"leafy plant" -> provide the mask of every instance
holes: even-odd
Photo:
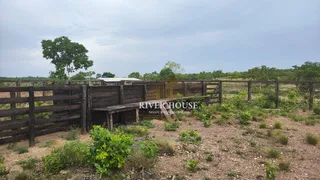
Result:
[[[180,125],[181,124],[177,121],[172,121],[174,122],[166,122],[164,125],[164,130],[167,131],[176,131],[176,129],[178,129]]]
[[[12,147],[14,148],[9,148],[12,150],[18,153],[19,154],[27,153],[28,151],[28,147]]]
[[[5,165],[4,164],[4,156],[2,155],[0,155],[0,176],[4,175],[9,173],[9,172]]]
[[[157,156],[158,151],[158,147],[156,143],[154,141],[148,140],[143,142],[142,142],[139,144],[141,149],[145,152],[144,153],[145,157],[150,158],[156,158]]]
[[[33,169],[34,169],[37,163],[41,161],[40,160],[35,158],[29,158],[26,160],[21,160],[16,163],[20,165],[21,165],[21,166],[24,170]]]
[[[90,148],[89,154],[91,158],[91,162],[93,163],[97,170],[101,175],[107,175],[111,169],[117,168],[121,168],[125,162],[125,161],[131,150],[130,148],[133,144],[133,136],[125,134],[121,131],[116,131],[113,133],[105,129],[100,126],[94,126],[90,133],[90,137],[94,140]]]
[[[198,132],[197,132],[194,130],[187,130],[183,131],[179,133],[180,137],[179,140],[186,143],[200,143],[201,141],[201,137]]]
[[[272,148],[268,151],[267,156],[269,158],[275,158],[275,159],[280,157],[280,151],[276,149]]]
[[[232,114],[230,113],[221,113],[221,117],[224,119],[228,120],[232,118]]]
[[[220,106],[220,104],[216,106],[216,110],[222,112],[231,112],[231,108],[232,109],[230,105],[228,104],[221,104]]]
[[[79,130],[76,128],[72,128],[71,131],[69,131],[67,135],[66,140],[72,141],[77,139],[79,134]]]
[[[43,161],[43,165],[45,170],[50,173],[57,172],[68,167],[86,165],[88,160],[88,145],[79,141],[69,141],[61,148],[55,149],[51,154],[44,157],[42,161]]]
[[[319,140],[318,137],[311,134],[307,134],[307,139],[306,137],[308,144],[314,145],[317,145]]]
[[[186,168],[190,171],[192,172],[196,172],[199,168],[198,165],[198,161],[196,160],[190,159],[192,160],[187,160]]]
[[[265,129],[267,126],[265,122],[261,122],[259,125],[260,130],[261,129]]]
[[[273,126],[274,129],[281,129],[282,127],[282,126],[281,122],[275,122]]]
[[[290,162],[286,161],[281,161],[278,165],[279,170],[284,171],[289,171],[290,169]]]
[[[210,120],[205,120],[204,122],[203,120],[204,127],[210,127],[212,125],[212,121]]]
[[[287,136],[283,135],[282,134],[279,138],[278,136],[278,140],[281,144],[286,145],[288,144],[288,140],[289,141]]]
[[[313,111],[316,115],[320,115],[320,105],[319,107],[315,107],[313,110]]]
[[[150,120],[143,120],[139,122],[139,125],[142,126],[149,128],[153,128],[154,126]]]
[[[239,113],[240,124],[243,125],[249,125],[250,123],[251,118],[252,120],[252,116],[249,111],[247,111]]]
[[[313,125],[313,126],[318,122],[315,116],[309,116],[309,117],[305,119],[305,124],[308,125]]]
[[[142,126],[137,126],[130,125],[126,126],[120,126],[118,129],[123,132],[129,134],[130,134],[137,136],[141,136],[139,137],[145,136],[149,134],[149,132],[147,128],[148,127]]]
[[[206,161],[211,162],[213,161],[213,157],[212,153],[208,153],[206,156]]]
[[[267,163],[266,168],[266,180],[275,180],[276,176],[276,172],[277,168],[276,166],[270,163]]]

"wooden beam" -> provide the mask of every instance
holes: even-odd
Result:
[[[122,85],[120,85],[119,88],[119,104],[123,104],[124,102],[124,89],[123,91],[124,86]]]
[[[34,101],[34,89],[33,87],[29,87],[29,128],[28,126],[29,145],[30,147],[35,145],[35,119],[34,112],[35,108]]]
[[[138,124],[139,120],[139,108],[136,108],[136,121]]]
[[[86,133],[87,131],[87,118],[86,114],[87,110],[87,87],[88,86],[84,85],[82,87],[81,98],[82,96],[81,101],[81,127],[82,133]]]
[[[87,110],[87,131],[89,131],[92,127],[92,87],[89,86],[87,90],[87,102],[88,100],[87,105],[88,103]]]
[[[16,107],[16,103],[15,102],[11,102],[10,105],[10,109],[15,109]],[[15,98],[16,94],[14,92],[10,92],[10,98]],[[11,117],[11,120],[15,120],[16,118],[15,114],[14,116],[13,114]]]

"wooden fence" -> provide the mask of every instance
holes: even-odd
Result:
[[[173,97],[179,94],[183,96],[210,96],[211,103],[223,103],[223,91],[225,86],[229,83],[242,83],[248,93],[248,101],[252,100],[252,86],[257,83],[265,83],[273,85],[276,99],[275,104],[279,109],[280,83],[288,83],[297,84],[302,83],[307,84],[309,88],[308,99],[310,111],[313,107],[315,93],[320,91],[315,91],[319,86],[319,82],[274,81],[236,81],[229,80],[227,81],[179,81],[175,82],[159,81],[143,81],[135,82],[131,85],[125,85],[122,83],[111,84],[101,83],[97,86],[81,85],[77,85],[71,82],[66,85],[62,85],[48,84],[44,86],[16,87],[0,87],[0,93],[7,93],[11,96],[0,98],[0,105],[7,104],[11,106],[0,110],[0,144],[13,142],[28,138],[31,146],[35,144],[35,137],[46,134],[68,129],[69,125],[80,125],[83,131],[89,130],[93,122],[92,115],[92,109],[94,108],[138,102],[148,100],[155,100]],[[37,92],[44,92],[53,92],[40,96]],[[20,96],[16,95],[20,92]]]

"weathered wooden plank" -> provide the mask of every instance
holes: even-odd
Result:
[[[10,143],[19,141],[25,139],[29,138],[28,137],[28,135],[26,134],[20,134],[22,135],[18,135],[6,138],[0,139],[0,144]]]
[[[81,96],[80,94],[75,94],[77,95],[59,95],[49,96],[35,97],[35,101],[44,101],[59,100],[80,100]]]
[[[34,91],[43,91],[58,90],[67,90],[65,91],[69,90],[67,91],[72,90],[79,90],[81,89],[81,85],[69,85],[71,86],[67,85],[51,85],[51,86],[35,87],[34,86]]]
[[[82,86],[81,102],[81,128],[83,133],[86,133],[87,131],[87,121],[86,123],[87,119],[86,117],[87,101],[87,86]]]
[[[29,145],[30,147],[35,145],[35,118],[34,114],[35,110],[34,99],[34,87],[29,87],[29,118],[28,129]]]
[[[112,91],[108,92],[109,91],[105,92],[96,92],[92,93],[92,98],[95,98],[108,97],[118,96],[120,94],[116,91]]]
[[[79,119],[81,118],[80,114],[76,115],[70,116],[57,117],[47,118],[49,119],[43,118],[36,118],[35,122],[37,126],[38,125],[42,125],[48,123],[53,123],[57,122],[66,121],[72,120]]]
[[[30,89],[27,87],[0,87],[0,92],[16,92],[27,91]]]
[[[34,111],[35,113],[48,112],[57,112],[62,111],[75,110],[79,110],[80,108],[80,104],[75,104],[77,105],[56,105],[44,106],[36,107]]]
[[[8,117],[14,115],[20,115],[27,114],[29,112],[29,108],[17,108],[13,109],[10,109],[0,110],[0,117]]]
[[[27,126],[28,124],[29,119],[17,119],[19,120],[14,120],[0,121],[0,131],[4,130],[11,129],[19,128]]]
[[[12,97],[10,98],[0,98],[0,104],[7,104],[11,103],[9,104],[14,103],[21,103],[28,102],[28,98],[26,97],[23,98],[19,97]],[[9,94],[13,93],[14,94],[16,93],[12,92]]]
[[[28,127],[20,129],[18,129],[10,130],[12,129],[8,130],[7,130],[0,132],[0,138],[11,136],[13,136],[21,134],[28,134]]]

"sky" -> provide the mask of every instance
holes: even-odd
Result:
[[[307,61],[320,61],[320,0],[283,0],[279,1],[271,0],[167,0],[61,0],[0,0],[0,76],[20,77],[25,76],[48,76],[50,70],[54,70],[54,65],[42,57],[41,39],[53,39],[62,36],[67,36],[73,41],[83,44],[89,51],[88,56],[95,64],[89,69],[97,73],[112,72],[118,77],[125,77],[132,72],[146,73],[155,71],[159,72],[167,61],[173,61],[180,64],[184,68],[186,73],[194,73],[206,71],[222,70],[226,72],[233,71],[243,71],[258,66],[265,65],[280,68],[289,68],[293,65],[300,65]]]

